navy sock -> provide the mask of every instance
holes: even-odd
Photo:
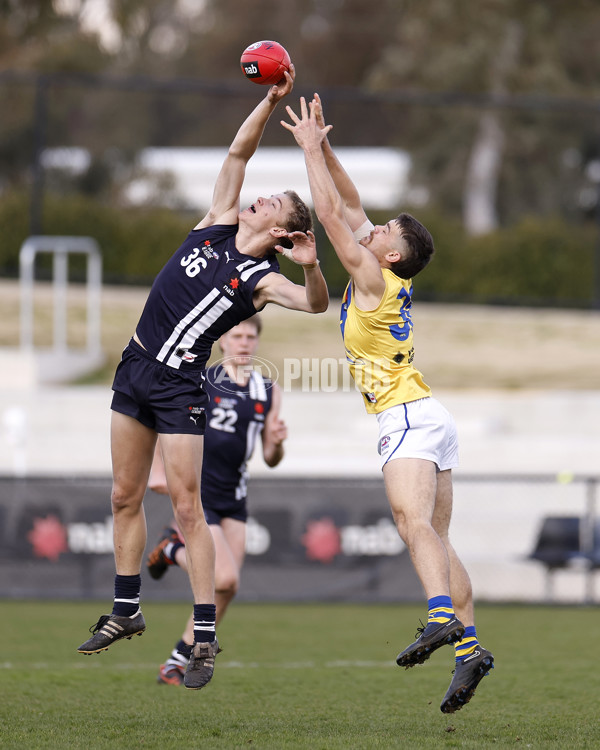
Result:
[[[194,628],[194,643],[200,643],[211,642],[215,640],[216,605],[212,604],[194,604],[193,610]]]
[[[191,653],[193,646],[180,639],[176,645],[175,649],[177,653],[183,656],[188,659],[191,655]]]
[[[172,651],[170,656],[165,665],[175,665],[185,669],[190,658],[193,647],[194,646],[186,644],[181,638]]]
[[[174,564],[177,564],[176,558],[176,554],[179,549],[185,547],[185,544],[181,542],[170,542],[165,548],[163,552],[165,556],[168,560]]]
[[[115,578],[114,599],[112,614],[119,616],[131,616],[136,614],[139,608],[141,581],[141,575],[124,576],[116,574]]]

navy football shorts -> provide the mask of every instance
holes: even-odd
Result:
[[[206,409],[210,400],[203,388],[204,374],[203,369],[181,371],[170,367],[156,360],[132,339],[124,350],[121,361],[117,368],[112,388],[114,392],[111,409],[131,417],[158,433],[204,435],[206,422]]]
[[[246,522],[248,517],[247,505],[245,497],[242,501],[234,501],[229,503],[219,504],[218,506],[212,505],[208,507],[204,505],[206,493],[200,493],[203,495],[202,500],[204,513],[207,524],[212,525],[220,525],[223,518],[230,518],[244,522]],[[210,502],[207,497],[206,502]]]
[[[246,522],[248,515],[246,510],[238,509],[234,511],[227,511],[219,512],[211,508],[203,508],[205,519],[208,525],[220,525],[222,520],[225,518],[230,518],[244,522]]]

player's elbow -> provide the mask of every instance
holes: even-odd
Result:
[[[228,154],[227,158],[231,164],[238,162],[245,165],[253,155],[254,150],[244,143],[234,141],[230,146],[228,150]]]
[[[319,221],[325,228],[334,225],[342,219],[343,215],[341,209],[341,204],[332,204],[316,209],[316,214]]]
[[[342,234],[349,229],[348,225],[340,206],[334,207],[332,206],[320,212],[317,211],[317,217],[324,229],[330,240]]]
[[[328,308],[329,304],[329,298],[328,293],[315,299],[309,300],[309,306],[307,311],[312,314],[317,314],[326,312]]]
[[[263,457],[266,465],[270,468],[275,468],[282,460],[284,456],[284,449],[282,443],[275,446],[267,447],[263,450]]]
[[[329,304],[329,299],[326,299],[321,303],[315,306],[315,307],[312,311],[313,313],[317,314],[326,312],[328,308]]]

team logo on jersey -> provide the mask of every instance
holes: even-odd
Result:
[[[229,398],[217,396],[213,399],[215,404],[216,404],[223,409],[228,409],[235,408],[238,402],[236,398]]]
[[[219,255],[212,247],[209,240],[205,240],[204,245],[202,251],[206,258],[209,259],[213,258],[215,259],[219,259]]]
[[[240,282],[239,278],[235,277],[230,279],[229,284],[223,285],[223,289],[228,295],[233,297],[235,293],[239,286]]]
[[[264,413],[264,407],[262,403],[255,403],[254,409],[257,414],[261,414]]]
[[[190,352],[188,349],[180,348],[175,351],[175,356],[179,357],[183,361],[193,363],[198,355]]]
[[[377,399],[374,393],[372,392],[370,393],[365,393],[363,394],[368,401],[372,403],[377,403]]]

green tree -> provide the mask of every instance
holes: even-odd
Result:
[[[373,0],[366,6],[363,0],[254,0],[207,0],[195,2],[166,0],[107,0],[102,24],[94,14],[99,4],[90,0],[0,0],[0,66],[5,70],[59,75],[48,84],[46,146],[79,145],[91,154],[89,172],[69,187],[118,203],[122,186],[134,172],[136,154],[147,145],[227,145],[244,113],[261,92],[242,78],[238,62],[242,49],[260,38],[275,38],[286,45],[298,70],[296,92],[309,96],[317,89],[324,97],[328,119],[335,125],[332,136],[338,145],[388,145],[408,150],[413,160],[412,182],[425,187],[432,205],[456,216],[464,216],[467,227],[479,231],[514,222],[524,213],[550,214],[559,211],[573,220],[582,218],[579,194],[594,195],[585,169],[588,161],[598,156],[597,119],[558,110],[551,112],[469,104],[465,97],[528,95],[533,103],[541,95],[595,98],[600,84],[600,18],[593,0],[532,0],[528,3],[511,0]],[[27,183],[35,140],[34,123],[35,92],[32,85],[0,73],[0,156],[2,187]],[[267,145],[290,145],[289,134],[274,124],[264,136]]]
[[[463,0],[448,3],[443,0],[407,0],[400,4],[394,37],[383,50],[380,63],[372,73],[368,85],[379,90],[410,89],[478,95],[511,95],[530,96],[532,106],[538,96],[597,96],[600,82],[600,19],[595,2],[577,0],[568,4],[540,0],[524,3],[513,0],[484,0],[476,4]],[[536,115],[534,107],[522,113],[490,107],[481,111],[465,105],[440,112],[425,108],[407,108],[398,140],[415,158],[417,174],[426,182],[436,202],[464,213],[472,229],[479,230],[473,214],[474,202],[486,200],[487,228],[492,229],[499,213],[505,222],[516,218],[524,209],[542,213],[561,203],[561,162],[564,152],[584,149],[590,130],[582,127],[581,118],[568,112]],[[586,180],[579,171],[579,182]]]

